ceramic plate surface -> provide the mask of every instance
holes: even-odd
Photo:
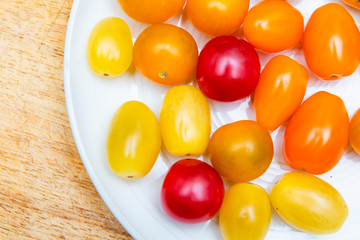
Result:
[[[213,240],[222,239],[217,217],[202,224],[186,225],[173,221],[164,212],[160,204],[160,192],[163,179],[169,167],[180,158],[175,158],[162,150],[152,171],[144,178],[135,182],[130,182],[120,179],[109,167],[106,155],[106,138],[110,120],[118,107],[129,100],[138,100],[148,105],[158,117],[162,100],[169,87],[159,86],[145,79],[133,67],[120,77],[105,79],[94,74],[87,64],[86,53],[87,40],[94,25],[104,17],[115,16],[122,18],[129,25],[134,41],[147,25],[136,22],[125,15],[116,0],[74,0],[66,37],[64,64],[64,80],[67,108],[75,141],[83,162],[94,184],[104,201],[115,216],[135,239],[164,239],[169,240],[178,239],[182,240],[186,239]],[[276,240],[317,239],[360,239],[360,159],[349,146],[344,156],[338,165],[329,172],[319,177],[333,185],[343,196],[349,206],[349,216],[341,231],[327,236],[315,236],[298,231],[290,227],[273,211],[271,224],[266,239]],[[334,82],[327,82],[317,79],[311,74],[305,99],[319,90],[325,90],[340,96],[344,101],[351,117],[360,105],[360,69],[351,76]],[[208,100],[212,112],[212,132],[224,124],[243,119],[255,119],[252,102],[249,98],[231,103],[221,103]],[[282,141],[285,127],[283,126],[271,134],[274,142],[275,150],[273,162],[265,174],[253,182],[261,186],[269,192],[277,180],[285,173],[291,170],[284,162],[281,152]],[[328,2],[343,3],[339,1],[311,0],[292,0],[291,4],[301,11],[306,23],[315,9]],[[190,32],[198,44],[200,50],[210,38],[203,35],[193,28],[189,21],[179,15],[167,22],[182,27]],[[300,47],[282,53],[306,65]],[[360,24],[360,12],[346,6],[356,22]],[[275,55],[259,54],[262,67]],[[251,1],[251,6],[260,1]]]

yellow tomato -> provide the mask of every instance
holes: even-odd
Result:
[[[358,109],[356,113],[353,116],[350,123],[349,140],[350,143],[353,149],[360,155],[360,109]]]
[[[211,130],[210,110],[207,102],[204,96],[196,87],[189,85],[182,85],[171,88],[166,95],[163,101],[160,116],[160,126],[164,144],[168,152],[176,156],[198,156],[205,152],[207,148]]]
[[[149,173],[156,161],[161,148],[161,136],[159,123],[154,113],[143,103],[136,101],[130,101],[123,104],[116,112],[112,119],[109,129],[107,141],[107,154],[109,163],[112,169],[121,177],[125,179],[135,180],[143,177]]]
[[[130,31],[126,23],[122,19],[115,17],[110,17],[102,20],[95,25],[88,40],[87,51],[87,57],[90,68],[96,73],[102,76],[109,77],[120,75],[128,69],[132,61],[132,51],[133,45]]]
[[[348,208],[345,201],[337,190],[329,184],[319,178],[309,174],[297,172],[291,172],[284,175],[278,183],[273,188],[270,195],[271,203],[273,207],[281,217],[284,220],[290,225],[302,231],[314,234],[328,234],[333,233],[339,230],[347,218],[348,214]]]
[[[239,183],[232,186],[227,192],[224,198],[219,214],[219,221],[223,238],[226,240],[259,240],[264,239],[268,231],[271,219],[271,207],[269,197],[265,190],[258,185],[247,183]]]

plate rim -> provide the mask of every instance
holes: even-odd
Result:
[[[68,20],[64,47],[63,68],[64,91],[65,95],[65,100],[68,117],[74,141],[82,162],[95,188],[104,202],[107,207],[111,212],[116,219],[131,236],[135,239],[144,239],[139,232],[135,230],[135,229],[126,218],[125,216],[120,213],[115,205],[106,192],[95,171],[88,158],[82,142],[80,136],[79,129],[76,121],[75,114],[73,106],[73,97],[71,93],[70,61],[71,51],[70,51],[72,42],[73,32],[73,28],[77,14],[79,5],[82,0],[74,0],[73,2]]]

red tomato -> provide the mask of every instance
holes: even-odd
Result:
[[[360,109],[358,109],[351,119],[350,126],[350,132],[349,141],[353,149],[360,155]]]
[[[337,96],[324,91],[321,91],[316,93],[303,102],[303,103],[296,111],[290,120],[285,131],[283,149],[283,154],[286,162],[293,168],[297,170],[301,170],[313,174],[322,174],[327,172],[333,168],[340,160],[344,153],[347,146],[349,134],[349,117],[345,106],[341,98]]]
[[[309,68],[315,75],[325,80],[335,80],[352,74],[357,68],[359,64],[360,40],[360,35],[356,23],[348,11],[343,7],[336,3],[329,3],[315,10],[311,16],[304,31],[303,42],[303,50],[306,61]]]
[[[260,73],[260,64],[258,55],[252,46],[252,45],[244,40],[231,36],[220,36],[209,41],[202,50],[199,57],[196,76],[199,87],[205,96],[215,100],[228,102],[238,100],[249,95],[254,91],[259,79]]]
[[[236,31],[241,25],[245,16],[248,11],[249,5],[249,0],[188,0],[186,6],[186,12],[187,16],[197,30],[207,35],[215,37],[216,36],[229,35]]]
[[[261,74],[260,79],[255,91],[254,98],[254,105],[256,116],[256,121],[258,122],[269,131],[273,131],[276,129],[290,117],[300,105],[305,95],[309,76],[307,69],[296,61],[284,55],[278,55],[270,60],[266,65]]]
[[[194,159],[182,159],[171,166],[164,180],[161,193],[161,200],[163,208],[168,215],[178,221],[185,223],[198,223],[206,221],[212,218],[220,209],[225,193],[223,181],[217,172],[208,164],[202,161]]]

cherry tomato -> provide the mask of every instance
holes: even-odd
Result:
[[[130,30],[126,23],[122,19],[115,17],[110,17],[102,20],[97,23],[92,30],[88,40],[87,49],[87,58],[90,68],[96,73],[105,77],[111,77],[120,75],[128,69],[132,61],[132,53],[133,45]]]
[[[264,239],[269,229],[271,218],[271,207],[269,197],[266,191],[257,185],[248,183],[239,183],[230,187],[230,188],[225,195],[224,200],[219,213],[219,222],[224,240],[233,240],[237,239],[248,240],[260,240]]]
[[[118,2],[126,14],[135,20],[142,23],[151,24],[162,23],[173,17],[181,11],[184,5],[186,0],[165,0],[167,1],[161,0],[118,0]]]
[[[247,42],[232,36],[220,36],[209,41],[202,50],[199,57],[196,76],[198,85],[204,95],[212,99],[220,101],[234,101],[245,97],[249,95],[254,91],[259,79],[260,73],[260,64],[258,55],[252,46]]]
[[[136,101],[130,101],[125,103],[117,110],[112,119],[109,129],[107,140],[107,155],[110,166],[119,176],[125,179],[134,180],[142,178],[150,172],[156,161],[160,152],[161,146],[161,136],[159,123],[154,113],[143,103]]]
[[[350,134],[349,141],[353,149],[360,155],[360,109],[358,109],[351,119],[350,126]]]
[[[166,94],[162,104],[160,115],[160,125],[164,144],[168,152],[176,156],[199,156],[206,151],[211,131],[211,125],[210,110],[205,97],[196,87],[189,85],[182,85],[171,88]]]
[[[218,172],[223,177],[233,182],[247,182],[255,179],[261,176],[268,168],[272,160],[274,151],[273,144],[270,134],[260,125],[257,122],[248,120],[244,120],[224,125],[217,129],[210,138],[208,149],[208,155],[212,165]]]
[[[360,40],[360,35],[355,21],[345,8],[336,3],[329,3],[315,10],[311,16],[305,29],[303,43],[303,50],[306,61],[309,68],[315,75],[325,80],[335,80],[345,76],[351,75],[357,68],[359,64]]]
[[[254,105],[256,116],[256,120],[269,131],[272,131],[276,129],[290,117],[300,105],[305,95],[309,76],[307,69],[296,61],[284,55],[278,55],[269,61],[261,73],[259,82],[256,88],[254,96]]]
[[[134,45],[133,55],[135,67],[146,77],[153,82],[164,85],[176,85],[184,82],[190,78],[194,74],[198,58],[198,48],[196,43],[192,36],[185,30],[176,26],[168,24],[156,24],[145,29],[138,37]]]
[[[337,96],[324,91],[321,91],[316,93],[303,102],[303,103],[296,111],[289,121],[285,131],[283,149],[283,153],[285,160],[293,169],[300,170],[313,174],[322,174],[327,172],[333,168],[339,162],[345,151],[348,142],[349,134],[349,117],[346,108],[342,99]]]
[[[243,28],[246,39],[257,49],[264,52],[272,53],[279,52],[295,47],[300,41],[302,37],[304,25],[304,22],[302,14],[290,4],[284,1],[272,0],[265,0],[267,1],[262,1],[250,9],[244,20]]]
[[[245,16],[248,11],[249,7],[249,0],[188,0],[186,6],[186,12],[187,16],[192,23],[196,29],[205,34],[214,37],[224,35],[229,35],[237,30],[241,25]]]
[[[298,172],[291,172],[285,174],[276,184],[273,188],[270,195],[271,204],[283,220],[293,227],[306,232],[314,234],[329,234],[338,231],[346,220],[348,215],[348,208],[345,201],[338,191],[329,184],[319,178],[309,174]]]
[[[350,6],[359,10],[360,10],[360,4],[359,0],[343,0],[343,2]]]
[[[167,174],[164,180],[161,192],[161,199],[162,205],[166,213],[175,220],[185,223],[198,223],[206,221],[214,217],[221,207],[225,191],[223,181],[219,175],[211,166],[204,162],[194,159],[183,159],[172,165]]]

